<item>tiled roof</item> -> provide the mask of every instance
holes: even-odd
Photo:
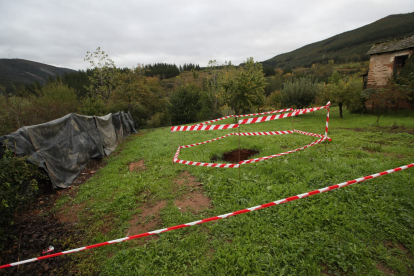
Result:
[[[379,43],[374,44],[368,52],[367,54],[369,55],[387,52],[391,52],[410,48],[414,48],[414,34],[413,36],[394,40],[389,41],[385,42]]]

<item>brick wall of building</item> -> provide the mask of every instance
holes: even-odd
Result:
[[[414,51],[410,49],[405,49],[407,50],[403,50],[392,52],[388,52],[379,54],[375,54],[371,55],[369,69],[367,85],[368,88],[378,87],[386,85],[388,81],[393,75],[393,70],[394,60],[395,56],[411,55]]]

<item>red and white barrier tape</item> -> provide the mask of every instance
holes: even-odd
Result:
[[[232,135],[235,135],[235,133],[231,133],[229,134],[228,134],[224,136],[219,137],[206,141],[193,144],[181,146],[181,148],[187,148],[196,146],[208,143],[214,141],[215,141],[228,137]]]
[[[258,162],[277,157],[302,150],[322,142],[322,141],[327,140],[331,141],[331,138],[318,134],[304,132],[296,130],[290,131],[279,131],[267,132],[245,133],[231,133],[221,137],[206,141],[189,145],[179,146],[173,160],[174,163],[178,163],[186,165],[190,165],[207,167],[226,168],[239,168],[240,165],[248,164]],[[301,134],[322,138],[309,144],[303,147],[282,153],[274,155],[247,160],[240,161],[238,164],[226,163],[209,163],[193,161],[185,160],[178,159],[179,153],[181,148],[187,148],[197,146],[228,137],[232,135],[248,136],[261,135],[270,135],[291,134],[295,132]]]
[[[239,124],[234,124],[214,125],[204,125],[198,124],[200,125],[182,126],[172,126],[171,128],[171,132],[180,131],[192,131],[209,130],[228,129],[236,128],[239,127]]]
[[[310,136],[321,138],[325,137],[324,135],[312,133],[300,131],[301,130],[293,130],[294,132],[305,135]],[[331,141],[331,138],[327,137],[330,138],[327,140]]]
[[[289,109],[284,109],[280,110],[272,111],[260,113],[247,114],[243,115],[232,115],[235,117],[243,117],[254,116],[270,114],[285,112],[289,111],[293,111],[293,109],[291,108],[287,108]]]
[[[414,163],[412,163],[407,165],[399,167],[353,180],[330,186],[294,196],[264,204],[249,208],[201,220],[153,231],[131,236],[96,244],[78,248],[53,254],[30,259],[0,266],[0,269],[2,269],[27,263],[73,253],[104,246],[125,241],[144,237],[175,230],[221,219],[266,208],[300,199],[336,189],[375,178],[392,173],[414,167]]]
[[[181,146],[179,146],[177,150],[175,156],[174,154],[174,159],[175,161],[178,157],[180,152]]]
[[[225,168],[237,168],[241,165],[237,164],[223,163],[209,163],[190,161],[178,159],[176,159],[175,158],[174,163],[178,163],[188,165],[200,166],[205,167]]]
[[[208,124],[211,123],[226,119],[234,117],[234,115],[230,115],[228,116],[227,116],[213,120],[204,122],[199,124],[200,125]]]
[[[328,102],[326,106],[317,107],[313,108],[305,109],[298,110],[294,112],[281,114],[277,115],[267,116],[262,117],[254,118],[239,120],[238,123],[241,124],[250,124],[257,123],[274,120],[291,117],[296,116],[315,111],[322,109],[326,109],[330,106],[330,102]]]
[[[240,165],[258,162],[281,156],[285,155],[302,150],[306,149],[307,148],[320,143],[329,138],[326,137],[324,137],[320,139],[302,147],[289,151],[282,153],[277,154],[269,156],[252,159],[248,160],[240,161],[239,163]]]
[[[289,130],[290,131],[281,131],[263,132],[258,132],[240,133],[234,133],[234,135],[239,136],[237,135],[244,136],[252,136],[269,135],[276,135],[287,134],[291,134],[294,132]]]
[[[326,125],[325,130],[325,135],[327,138],[328,133],[329,117],[329,113],[330,109],[329,108],[330,102],[328,102],[327,113]]]
[[[270,114],[278,113],[282,112],[293,111],[292,107],[287,109],[284,109],[272,111],[266,112],[249,114],[241,115],[230,115],[216,119],[200,123],[196,125],[202,125],[211,123],[234,117],[243,117],[254,116]]]

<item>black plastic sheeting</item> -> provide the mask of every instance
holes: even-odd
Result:
[[[46,170],[54,188],[67,188],[84,168],[87,162],[92,158],[102,158],[114,151],[120,141],[127,137],[132,133],[137,133],[136,126],[129,113],[119,112],[101,116],[85,116],[72,113],[60,118],[47,123],[31,126],[23,127],[11,134],[0,137],[0,143],[4,145],[7,140],[7,147],[18,155],[23,157],[27,156],[28,161]]]

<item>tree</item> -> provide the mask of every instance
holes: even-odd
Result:
[[[224,103],[226,103],[234,109],[238,115],[246,112],[253,108],[257,108],[263,105],[265,100],[264,88],[266,87],[267,83],[263,71],[262,64],[260,63],[254,62],[253,58],[248,58],[244,65],[237,69],[230,67],[225,75],[221,86],[224,90],[221,96],[223,99]]]
[[[88,51],[83,61],[88,61],[93,69],[93,75],[89,76],[90,84],[86,89],[90,92],[91,97],[95,96],[99,96],[106,100],[108,100],[112,92],[116,86],[116,82],[118,73],[115,65],[113,61],[109,58],[107,54],[98,47],[94,53]]]
[[[299,109],[309,106],[315,100],[319,87],[317,81],[313,79],[313,77],[308,78],[304,77],[302,78],[295,79],[285,84],[281,94],[281,99],[282,105],[286,107],[295,106]]]
[[[170,98],[170,105],[169,110],[171,115],[171,119],[173,124],[182,124],[191,123],[197,121],[197,114],[201,106],[200,103],[200,90],[198,86],[192,83],[179,86]]]
[[[220,75],[220,71],[218,70],[218,66],[219,66],[216,60],[210,60],[208,63],[207,71],[209,74],[207,78],[205,87],[207,92],[207,95],[211,102],[213,106],[214,111],[218,111],[218,99],[219,101],[218,93],[220,89],[220,85],[219,81]]]
[[[110,106],[114,111],[123,110],[129,111],[139,127],[145,126],[148,120],[155,114],[164,111],[166,104],[164,97],[164,93],[156,77],[146,77],[141,75],[142,71],[141,65],[137,67],[130,69],[125,73],[119,76],[118,85],[111,95],[110,102]]]
[[[323,84],[319,93],[318,98],[318,103],[325,103],[330,100],[334,104],[338,104],[339,110],[340,118],[343,118],[343,106],[347,106],[347,108],[355,110],[361,109],[364,105],[365,100],[362,93],[363,89],[363,83],[362,79],[356,75],[352,77],[348,77],[342,78],[340,74],[336,71],[334,71],[331,77],[328,78],[328,84]]]

